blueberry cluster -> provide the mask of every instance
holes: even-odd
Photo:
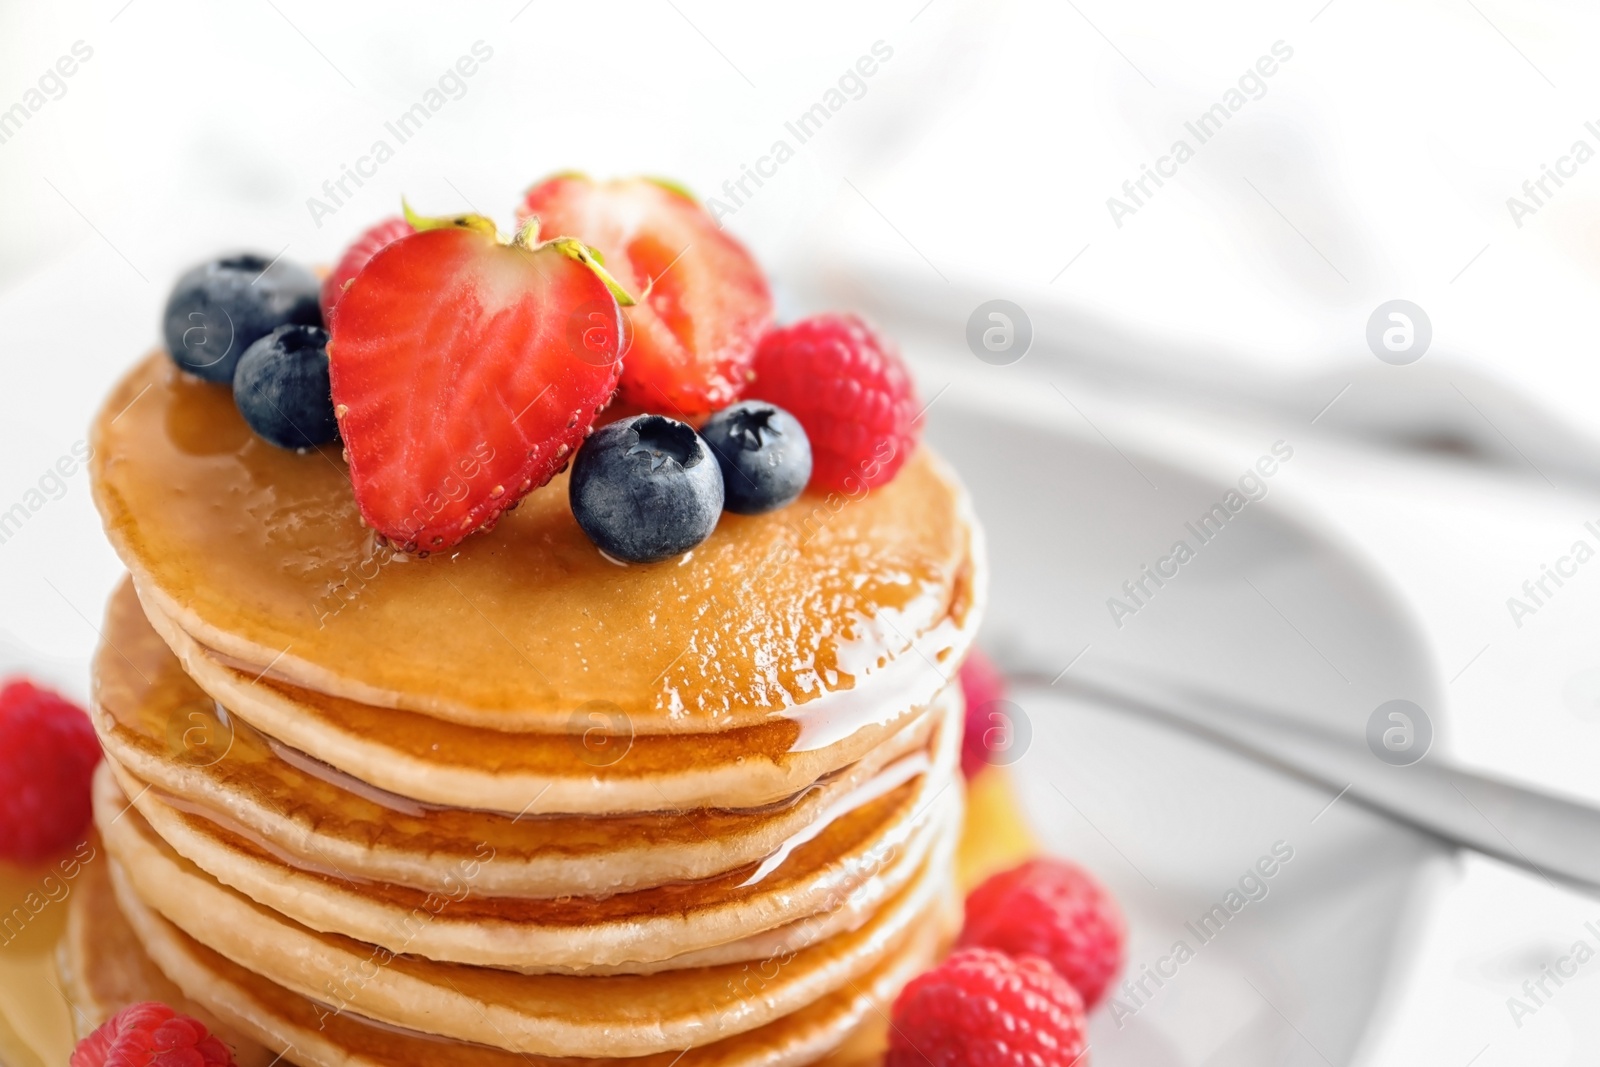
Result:
[[[761,401],[743,401],[714,414],[699,434],[688,424],[656,414],[634,416],[607,425],[590,436],[575,457],[568,493],[577,523],[604,554],[620,562],[654,563],[682,553],[709,538],[723,510],[751,516],[786,506],[802,493],[811,475],[812,461],[808,438],[797,420],[785,410]]]
[[[166,306],[162,326],[168,352],[180,368],[207,381],[230,384],[241,415],[258,435],[277,447],[299,450],[332,441],[337,435],[329,379],[326,332],[318,299],[321,283],[307,268],[246,253],[222,257],[196,266],[178,279]]]

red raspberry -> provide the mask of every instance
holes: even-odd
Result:
[[[90,779],[102,753],[87,715],[75,704],[19,678],[0,688],[0,857],[21,862],[39,861],[81,840],[91,816]]]
[[[974,647],[960,668],[959,677],[966,704],[966,724],[961,762],[963,774],[970,779],[990,762],[991,732],[999,726],[991,717],[995,712],[994,702],[1005,697],[1006,689],[1003,675],[980,649]]]
[[[1046,858],[1034,860],[993,876],[973,890],[966,901],[966,921],[959,943],[963,946],[983,946],[1011,954],[1036,956],[1047,960],[1080,994],[1087,1008],[1093,1008],[1122,966],[1126,932],[1125,920],[1111,895],[1086,871],[1068,862]]]
[[[854,493],[889,482],[916,446],[919,409],[912,380],[896,349],[855,316],[826,314],[767,332],[758,348],[753,366],[755,377],[746,395],[778,404],[796,417],[807,432],[813,456],[812,486]]]
[[[143,1002],[124,1008],[77,1045],[68,1067],[232,1067],[234,1060],[230,1049],[195,1019],[176,1013],[170,1006],[157,1002]]]
[[[391,243],[414,232],[413,226],[405,219],[396,217],[383,220],[366,229],[345,251],[331,273],[324,279],[320,293],[320,302],[325,321],[329,318],[345,287],[378,252]]]
[[[1084,1010],[1078,993],[1042,959],[1014,959],[1000,952],[978,948],[961,950],[905,987],[894,1004],[890,1045],[883,1067],[1083,1067],[1087,1064]]]

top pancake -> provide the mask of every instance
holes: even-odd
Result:
[[[834,720],[919,706],[945,683],[969,643],[982,593],[973,526],[964,492],[926,448],[912,456],[891,483],[855,499],[811,495],[766,517],[725,514],[712,538],[679,558],[653,565],[620,567],[605,560],[575,525],[562,476],[529,496],[493,530],[427,559],[393,553],[362,525],[338,449],[283,452],[256,438],[241,420],[226,388],[185,377],[158,353],[136,366],[112,393],[93,427],[93,490],[111,540],[148,602],[203,645],[240,664],[314,691],[492,729],[556,733],[590,721],[595,710],[620,711],[637,733],[711,733],[759,724],[777,714],[841,728]]]

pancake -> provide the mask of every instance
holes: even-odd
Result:
[[[203,809],[265,846],[309,866],[329,866],[356,876],[428,889],[448,889],[449,873],[470,860],[480,867],[474,887],[488,895],[592,894],[708,877],[763,858],[871,781],[888,765],[925,746],[937,720],[949,714],[955,690],[940,696],[937,714],[925,716],[869,751],[863,759],[777,805],[757,811],[652,812],[628,818],[511,818],[477,810],[439,809],[363,788],[305,757],[285,759],[284,747],[250,729],[219,718],[208,697],[192,682],[147,623],[127,585],[114,594],[95,667],[95,716],[103,742],[122,765],[169,796]]]
[[[966,792],[958,768],[965,713],[955,673],[971,644],[987,593],[981,534],[962,486],[928,448],[913,452],[890,483],[858,494],[811,494],[766,516],[723,515],[711,538],[671,561],[627,567],[605,559],[575,524],[562,477],[456,547],[392,546],[362,525],[338,449],[276,450],[247,430],[226,388],[183,376],[159,353],[135,366],[110,395],[91,432],[94,501],[130,578],[113,597],[95,667],[92,717],[107,756],[94,778],[94,819],[106,853],[96,883],[59,954],[72,982],[101,1007],[148,989],[230,1032],[246,1053],[318,1067],[546,1065],[866,1065],[884,1048],[886,1009],[901,985],[946,950],[961,919],[954,869]]]
[[[153,999],[172,1004],[185,1012],[205,1018],[212,1014],[184,996],[147,956],[115,902],[105,864],[94,864],[84,871],[69,902],[69,927],[81,935],[61,943],[63,989],[88,1012],[93,1026],[125,1003]],[[957,884],[970,887],[991,871],[997,859],[1008,866],[1032,854],[1027,827],[1004,768],[988,768],[973,780],[959,852]],[[884,1044],[885,1016],[869,1008],[862,1023],[836,1052],[821,1052],[830,1067],[879,1067]],[[239,1067],[266,1067],[289,1042],[256,1030],[252,1038],[224,1037],[235,1048]],[[441,1062],[425,1038],[415,1037],[412,1046],[417,1058],[407,1060],[404,1044],[384,1045],[388,1059],[373,1059],[380,1054],[372,1048],[356,1049],[354,1063],[394,1066]],[[271,998],[254,999],[236,987],[222,992],[251,1004],[257,1018],[270,1019],[275,1035],[309,1023],[308,1033],[317,1034],[315,1007],[303,1014],[274,1015],[268,1010]],[[344,1065],[344,1050],[333,1043],[342,1033],[336,1018],[322,1034],[323,1045],[304,1040],[299,1045],[323,1055],[339,1049],[339,1059],[316,1059],[293,1052],[282,1062]],[[94,979],[115,998],[99,1002],[84,993],[80,975],[102,976]],[[1006,858],[993,855],[996,841],[1006,843]],[[270,1040],[274,1052],[268,1054],[256,1041]],[[651,1067],[671,1067],[666,1058],[657,1058]],[[494,1067],[512,1067],[511,1059],[496,1060]],[[0,987],[0,995],[19,995],[21,991]],[[886,1012],[893,988],[878,1006]],[[60,1041],[69,1049],[73,1035],[65,1034]]]
[[[354,881],[338,872],[299,869],[207,819],[166,805],[148,788],[109,759],[96,778],[96,822],[114,855],[130,850],[136,837],[156,839],[222,882],[306,926],[437,960],[509,968],[637,970],[727,944],[817,916],[832,916],[834,928],[856,926],[904,885],[935,848],[959,832],[961,788],[952,786],[955,732],[946,730],[933,770],[815,829],[767,859],[710,879],[606,896],[533,899],[475,896],[470,867],[461,871],[455,893],[429,893],[385,883]]]
[[[753,811],[652,812],[623,817],[511,817],[483,811],[435,808],[366,788],[218,713],[147,624],[128,585],[114,594],[94,668],[94,717],[102,742],[113,757],[170,805],[211,818],[291,863],[431,891],[452,892],[464,865],[474,866],[474,890],[489,896],[592,895],[708,878],[770,856],[796,835],[919,772],[929,740],[939,721],[953,721],[960,693],[952,687],[939,696],[936,709],[868,752],[863,759],[777,805]]]
[[[766,1025],[854,982],[902,947],[913,933],[958,906],[943,871],[927,866],[863,928],[803,949],[789,950],[752,962],[616,977],[528,975],[392,955],[348,938],[312,932],[228,889],[176,858],[151,847],[126,850],[114,860],[113,879],[124,907],[148,906],[203,945],[292,991],[385,1024],[423,1030],[439,1036],[545,1056],[635,1056],[705,1044]]]
[[[150,621],[180,659],[184,670],[209,696],[266,735],[379,789],[426,803],[530,815],[573,813],[604,814],[690,807],[751,808],[782,802],[829,774],[859,760],[915,722],[926,708],[913,706],[886,713],[841,737],[823,728],[813,732],[813,748],[800,748],[802,725],[790,717],[711,734],[639,735],[612,707],[593,707],[561,735],[503,732],[461,725],[398,709],[377,707],[304,689],[233,666],[205,648],[154,607],[144,605]]]
[[[238,1034],[203,1007],[191,1001],[152,963],[123,917],[112,886],[108,862],[86,864],[69,900],[67,926],[56,949],[57,969],[72,1007],[77,1040],[86,1037],[119,1010],[136,1003],[156,1000],[197,1019],[233,1049],[236,1067],[266,1067],[278,1057],[255,1042]]]
[[[620,568],[603,559],[571,517],[564,475],[531,495],[491,531],[429,558],[394,554],[361,524],[338,450],[280,451],[251,435],[225,388],[184,377],[158,352],[135,367],[114,389],[93,428],[92,488],[110,539],[150,606],[206,647],[266,676],[315,692],[497,730],[560,734],[597,702],[616,709],[636,734],[711,734],[794,717],[803,735],[826,727],[847,736],[873,720],[927,703],[966,653],[984,594],[977,533],[963,489],[926,447],[911,455],[892,482],[852,498],[810,496],[766,516],[724,515],[711,538],[673,561]]]
[[[953,938],[959,920],[953,912],[939,921],[920,925],[907,945],[859,980],[765,1027],[711,1044],[641,1057],[548,1058],[442,1039],[416,1031],[377,1024],[290,992],[193,940],[136,900],[130,900],[125,916],[148,955],[185,994],[263,1046],[286,1049],[285,1059],[307,1067],[412,1067],[423,1062],[435,1067],[634,1067],[796,1067],[819,1062],[884,1016],[897,991],[913,976],[928,967]]]

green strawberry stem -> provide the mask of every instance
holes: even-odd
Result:
[[[530,217],[509,242],[502,236],[493,220],[478,214],[430,217],[417,214],[403,198],[402,207],[405,219],[417,231],[451,228],[468,229],[491,237],[498,242],[521,250],[534,251],[548,246],[588,267],[606,286],[621,307],[633,306],[637,302],[606,269],[599,251],[572,237],[559,237],[539,243],[540,221],[537,216]]]
[[[419,215],[411,208],[406,200],[402,197],[402,207],[404,218],[418,232],[452,227],[473,230],[499,239],[498,229],[493,220],[481,215],[471,214],[431,217]]]
[[[546,243],[562,253],[584,264],[603,282],[621,307],[635,306],[636,301],[605,268],[599,254],[595,249],[572,237],[557,237]],[[531,220],[528,226],[536,230],[539,221],[535,218]]]

